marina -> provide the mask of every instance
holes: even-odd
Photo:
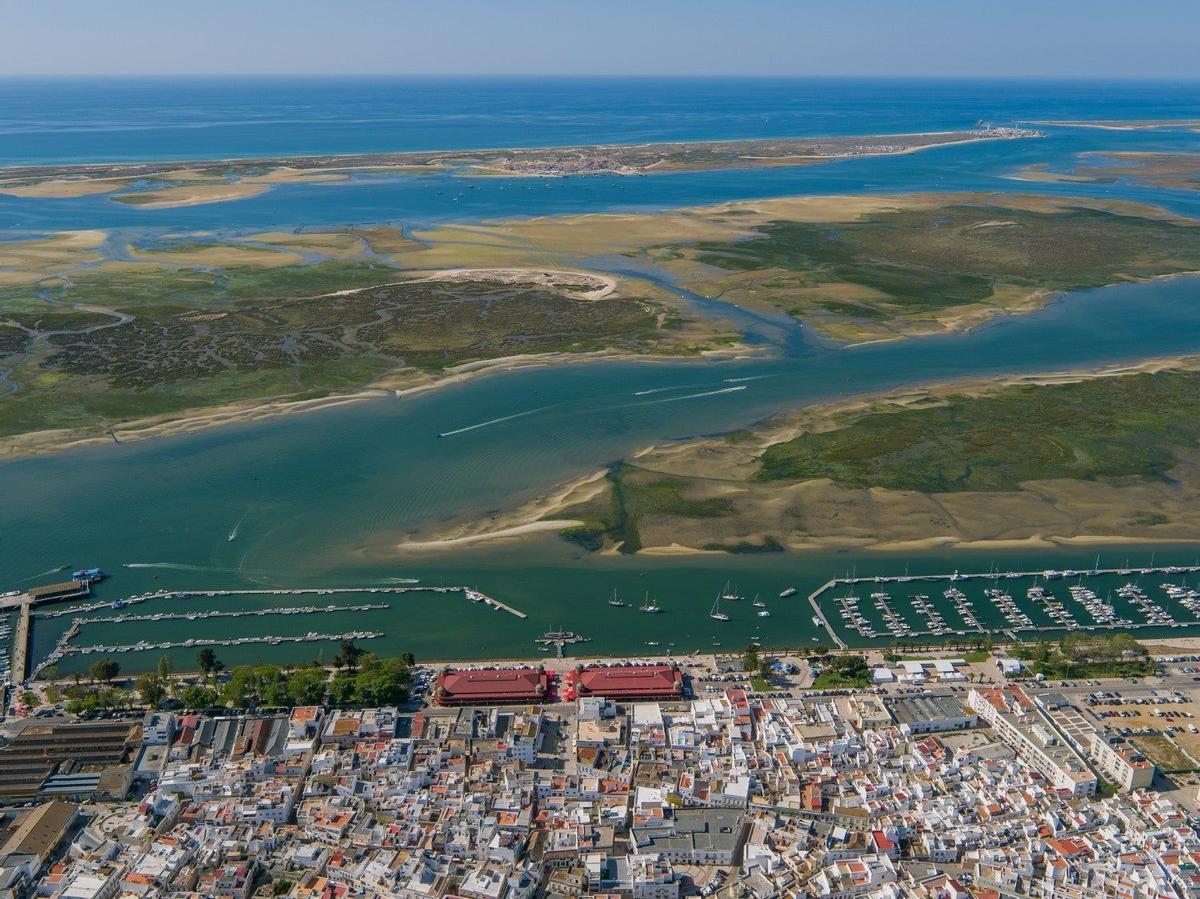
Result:
[[[526,614],[474,588],[463,586],[422,585],[410,582],[389,586],[314,587],[294,588],[171,590],[150,591],[117,598],[34,610],[39,603],[54,602],[60,595],[68,601],[90,595],[90,586],[105,576],[95,568],[98,575],[84,580],[81,587],[52,594],[39,594],[35,588],[25,594],[14,591],[3,598],[8,609],[16,611],[16,633],[9,642],[10,624],[0,626],[0,645],[9,661],[8,682],[21,682],[72,655],[115,654],[220,645],[237,646],[262,644],[270,646],[351,639],[380,639],[385,633],[378,631],[351,631],[341,634],[309,632],[303,635],[271,634],[208,639],[200,637],[115,644],[79,645],[74,643],[85,626],[121,624],[142,626],[163,622],[192,621],[365,613],[391,610],[387,603],[336,604],[235,609],[196,609],[184,611],[158,611],[147,614],[124,612],[112,615],[94,615],[90,613],[159,601],[184,602],[191,600],[220,598],[374,594],[401,595],[419,593],[447,594],[460,593],[471,602],[523,619]],[[31,666],[29,655],[31,630],[34,618],[48,621],[66,617],[73,619],[51,649]]]
[[[1080,631],[1124,630],[1157,634],[1170,629],[1200,628],[1200,566],[1150,566],[1135,568],[1103,568],[965,573],[837,578],[826,583],[810,597],[815,619],[839,646],[854,645],[963,643],[983,638],[1016,641]],[[940,594],[924,585],[950,583]]]

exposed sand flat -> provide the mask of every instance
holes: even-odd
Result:
[[[1089,184],[1102,183],[1104,179],[1099,177],[1077,174],[1057,172],[1038,167],[1030,167],[1005,176],[1011,180],[1040,183],[1078,183]]]
[[[168,247],[163,249],[145,250],[131,248],[129,252],[135,259],[162,264],[185,266],[204,266],[221,267],[242,266],[281,267],[301,264],[303,258],[299,253],[233,244],[191,244],[179,249]]]
[[[107,181],[88,179],[56,179],[24,185],[12,185],[0,184],[0,194],[23,198],[50,199],[67,199],[111,193],[127,185],[122,181]]]
[[[270,183],[244,181],[210,184],[184,184],[116,195],[112,198],[116,201],[149,209],[175,208],[241,199],[258,195],[270,189]]]
[[[367,255],[367,246],[365,238],[359,233],[348,230],[337,231],[306,231],[298,233],[282,232],[266,232],[250,235],[241,239],[248,242],[267,244],[302,253],[310,253],[341,258],[362,257]]]
[[[514,538],[547,531],[558,531],[564,528],[582,524],[582,522],[570,520],[532,522],[479,534],[424,542],[412,541],[397,544],[395,548],[402,551],[417,552],[438,551],[452,549],[487,541],[495,541]]]
[[[1200,130],[1200,119],[1148,119],[1146,120],[1055,120],[1033,121],[1028,123],[1039,126],[1072,127],[1116,131],[1146,131],[1180,129],[1193,130]]]
[[[22,270],[35,273],[48,273],[60,271],[87,262],[98,261],[101,257],[99,251],[109,237],[103,230],[59,231],[48,236],[22,240],[0,241],[0,267]]]
[[[463,523],[450,529],[429,529],[414,533],[398,544],[389,544],[378,549],[385,553],[393,550],[410,551],[435,550],[495,540],[522,537],[548,532],[557,532],[584,522],[561,516],[562,509],[590,500],[604,489],[605,470],[600,470],[580,477],[526,503],[519,510],[492,513],[488,518]]]
[[[322,183],[339,182],[348,180],[349,176],[346,172],[315,172],[286,166],[282,166],[262,175],[248,176],[242,180],[262,184],[315,183]]]

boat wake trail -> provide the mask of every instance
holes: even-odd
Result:
[[[642,390],[633,393],[634,396],[643,396],[672,391],[695,389],[709,386],[711,382],[703,384],[696,384],[669,386]]]
[[[237,537],[240,526],[245,516],[234,525],[232,530],[228,533],[227,541],[230,542],[234,541]]]
[[[15,582],[19,584],[28,582],[35,579],[66,570],[71,567],[68,565],[62,565],[43,572],[27,577]]]
[[[224,569],[185,563],[163,562],[152,562],[148,563],[138,562],[132,563],[123,563],[122,567],[134,569],[146,568],[157,569],[173,569],[193,571],[228,571],[231,569]]]
[[[712,396],[731,393],[742,391],[748,389],[746,385],[739,385],[691,394],[682,396],[668,397],[636,404],[632,405],[648,405],[679,401]]]
[[[737,383],[753,381],[769,378],[779,377],[777,374],[762,374],[764,375],[747,376],[743,377],[727,378],[723,379],[723,383]]]
[[[550,407],[540,407],[540,408],[528,410],[510,415],[497,418],[441,433],[437,435],[440,439],[468,432],[504,422],[528,416],[544,410]]]

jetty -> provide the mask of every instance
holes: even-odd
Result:
[[[591,638],[582,636],[570,631],[549,631],[534,641],[545,648],[554,647],[557,658],[564,658],[564,646],[586,642],[590,642]]]
[[[165,612],[141,615],[131,614],[77,618],[75,624],[79,626],[102,623],[138,623],[177,620],[203,620],[221,618],[238,618],[303,615],[312,614],[332,614],[342,612],[361,612],[385,610],[390,609],[389,605],[381,603],[372,604],[289,607],[281,607],[251,610],[215,610],[191,612]]]
[[[28,656],[31,632],[32,611],[34,607],[41,604],[88,597],[91,593],[91,581],[74,579],[65,582],[30,588],[22,592],[13,592],[0,597],[0,613],[16,611],[18,615],[11,645],[9,676],[12,683],[23,683],[28,676],[29,666]]]
[[[808,596],[808,601],[814,613],[814,618],[820,621],[822,626],[828,635],[840,650],[846,650],[848,647],[844,640],[838,635],[818,602],[820,595],[836,586],[840,582],[835,579],[827,582]]]

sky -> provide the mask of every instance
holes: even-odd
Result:
[[[0,0],[0,76],[77,75],[295,74],[642,75],[820,75],[973,77],[1200,78],[1200,0],[757,0],[423,0],[203,0]]]

